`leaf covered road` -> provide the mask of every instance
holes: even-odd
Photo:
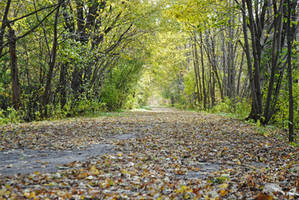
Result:
[[[298,198],[299,179],[298,174],[298,150],[271,136],[265,137],[255,131],[254,127],[236,120],[209,114],[178,111],[167,109],[138,112],[128,112],[121,116],[93,118],[82,118],[69,120],[50,122],[31,123],[18,125],[9,125],[1,127],[0,146],[2,152],[23,149],[30,149],[36,151],[67,151],[84,150],[92,145],[105,144],[114,148],[104,153],[93,154],[85,160],[75,161],[59,167],[56,172],[46,173],[37,171],[30,174],[0,175],[0,199],[54,199],[60,197],[64,199],[207,199],[294,199]]]

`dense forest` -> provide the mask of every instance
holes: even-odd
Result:
[[[295,132],[299,130],[298,120],[299,114],[298,105],[299,101],[298,4],[297,0],[225,0],[55,0],[2,0],[0,6],[0,123],[39,120],[50,118],[60,118],[79,115],[86,113],[114,111],[147,105],[154,100],[184,109],[190,108],[212,112],[232,113],[243,119],[251,120],[262,125],[273,124],[289,129],[289,141],[295,141]]]

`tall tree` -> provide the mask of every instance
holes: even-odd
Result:
[[[10,26],[9,28],[8,40],[9,44],[10,60],[11,77],[12,89],[12,99],[14,108],[17,110],[19,109],[21,103],[20,96],[20,88],[18,70],[16,48],[16,44],[17,40],[16,37],[15,32]]]
[[[292,0],[288,0],[287,3],[287,48],[288,50],[287,55],[288,75],[288,80],[289,100],[289,118],[288,122],[289,132],[289,141],[292,142],[294,141],[294,108],[293,95],[293,91],[292,64],[292,49],[294,41],[296,37],[296,33],[297,25],[293,24],[291,27],[291,23],[296,21],[296,17],[298,16],[298,12],[296,15],[296,10],[298,3],[296,0],[290,1]]]
[[[53,72],[56,62],[57,51],[58,45],[58,22],[61,4],[64,3],[64,0],[58,0],[58,4],[55,16],[53,28],[54,29],[53,38],[52,50],[51,51],[49,64],[49,68],[46,82],[45,91],[43,95],[43,99],[42,103],[44,108],[44,117],[48,117],[47,109],[47,105],[49,102],[49,98],[51,90],[51,84],[53,76]]]

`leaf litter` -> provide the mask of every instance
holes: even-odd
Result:
[[[0,175],[0,199],[167,199],[255,199],[259,200],[282,199],[297,199],[299,194],[299,176],[298,149],[288,145],[283,141],[271,136],[266,137],[256,132],[254,127],[241,121],[210,114],[172,110],[155,109],[151,111],[141,112],[136,111],[127,113],[123,116],[94,118],[84,118],[60,121],[8,125],[1,127],[0,146],[2,153],[14,150],[29,149],[36,151],[52,152],[73,151],[88,151],[91,145],[104,144],[114,148],[103,153],[95,154],[84,154],[85,159],[76,159],[71,162],[62,164],[53,171],[38,170],[32,173],[6,174]]]

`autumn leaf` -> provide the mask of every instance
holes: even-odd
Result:
[[[32,134],[25,134],[30,132],[40,136],[40,141],[29,151],[14,149],[13,145],[17,137],[11,137],[12,140],[3,140],[4,147],[9,146],[10,150],[4,149],[0,154],[0,158],[9,155],[10,159],[0,163],[0,199],[30,199],[80,199],[84,197],[88,199],[96,198],[109,199],[135,199],[139,198],[154,199],[169,197],[176,199],[253,199],[262,200],[281,199],[283,194],[280,190],[281,181],[285,182],[283,191],[291,199],[296,199],[296,188],[298,184],[298,172],[295,160],[298,155],[296,149],[274,138],[269,137],[265,138],[254,132],[254,128],[247,124],[217,115],[171,110],[166,112],[132,112],[128,115],[110,118],[98,118],[51,122],[42,125],[25,125],[21,128],[17,125],[16,129],[24,134],[18,140],[30,143]],[[48,164],[42,168],[32,168],[32,173],[10,174],[2,174],[11,171],[23,172],[22,169],[16,170],[20,162],[14,158],[19,155],[25,155],[21,162],[31,167],[40,166],[45,160]],[[57,155],[67,155],[69,153],[79,159],[66,164],[54,165],[53,172],[45,173],[53,160],[57,159]],[[62,146],[64,150],[56,149],[51,155],[52,147],[49,141],[57,147]],[[261,163],[256,155],[265,159]],[[99,148],[95,148],[94,142],[98,143]],[[45,152],[40,157],[38,151]],[[102,143],[109,146],[103,148]],[[271,195],[264,191],[272,191]],[[220,157],[218,152],[222,152]],[[220,129],[223,133],[219,134]],[[242,164],[238,165],[239,160]]]
[[[267,195],[263,193],[260,192],[256,197],[255,200],[273,200],[273,196],[271,195]]]
[[[223,197],[226,196],[228,192],[226,190],[222,189],[223,190],[219,190],[218,192],[222,198]]]
[[[89,174],[95,175],[99,175],[100,173],[98,169],[97,169],[95,165],[92,165],[89,171],[91,173]]]

